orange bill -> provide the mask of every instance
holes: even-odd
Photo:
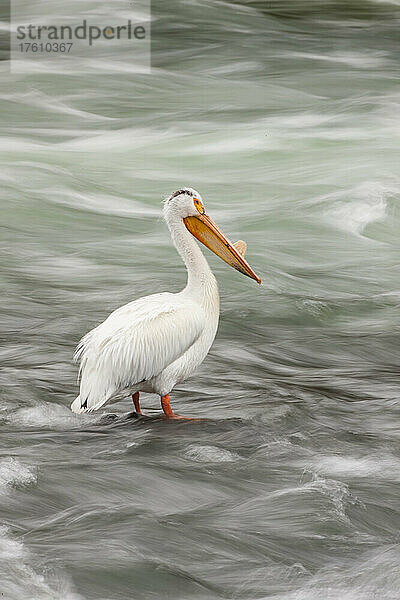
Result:
[[[224,261],[237,270],[247,276],[255,280],[260,284],[261,280],[255,273],[244,258],[243,248],[240,245],[239,248],[229,240],[208,215],[204,214],[186,217],[184,221],[186,227],[190,232],[195,237]]]

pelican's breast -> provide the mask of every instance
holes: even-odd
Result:
[[[185,351],[183,355],[174,361],[163,370],[163,372],[153,379],[152,386],[155,392],[164,395],[178,383],[187,380],[205,359],[215,338],[218,327],[220,307],[219,302],[219,296],[217,282],[212,274],[207,282],[203,284],[202,289],[194,289],[187,288],[181,292],[185,299],[193,308],[193,314],[197,312],[200,304],[204,314],[203,328],[199,336],[189,348]]]

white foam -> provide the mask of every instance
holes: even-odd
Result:
[[[22,543],[18,541],[12,539],[8,537],[8,528],[0,525],[0,561],[7,559],[20,559],[25,558],[26,554],[25,549]]]
[[[339,563],[328,569],[322,569],[300,587],[294,590],[268,597],[268,600],[318,600],[322,599],[327,600],[396,600],[400,597],[398,592],[400,588],[399,549],[397,545],[378,548],[380,549],[364,553],[360,560],[356,555],[353,559],[348,559],[345,565]]]
[[[81,118],[86,121],[88,120],[97,121],[109,121],[114,120],[113,118],[76,109],[70,106],[65,102],[55,97],[43,93],[38,90],[34,90],[24,93],[9,93],[1,94],[0,96],[3,100],[7,100],[16,103],[24,104],[30,107],[34,106],[42,109],[47,112],[54,112]]]
[[[240,458],[237,454],[224,449],[212,446],[191,445],[186,449],[185,455],[189,458],[198,462],[211,462],[215,463],[224,462],[229,462],[234,461]]]
[[[327,473],[334,476],[341,476],[355,478],[362,478],[372,476],[381,479],[389,479],[393,481],[400,481],[400,460],[392,456],[378,456],[378,455],[367,457],[345,457],[334,455],[320,457],[313,466],[319,473]]]
[[[41,574],[40,569],[31,567],[31,556],[21,541],[13,539],[6,527],[0,527],[0,567],[1,597],[8,600],[82,600],[82,597],[76,594],[69,579],[61,574],[52,577]]]
[[[384,185],[378,182],[366,182],[354,188],[329,197],[333,202],[331,207],[325,211],[325,220],[331,224],[343,230],[348,231],[354,234],[361,235],[366,227],[370,224],[375,222],[382,221],[386,218],[387,204],[387,196],[399,191],[398,186],[392,186]]]
[[[374,2],[378,4],[391,4],[396,6],[400,6],[400,0],[371,0],[369,1]]]
[[[53,428],[78,427],[82,424],[82,418],[70,411],[69,407],[62,406],[51,403],[47,403],[38,406],[19,409],[7,415],[7,421],[12,424],[17,425],[22,425],[25,427],[49,427]]]
[[[367,69],[372,68],[378,68],[385,64],[385,56],[384,52],[375,52],[371,51],[365,52],[344,52],[320,53],[298,52],[286,52],[286,55],[298,58],[302,58],[327,62],[338,63],[344,64],[350,67],[357,68],[363,68]]]
[[[303,470],[303,485],[290,488],[285,488],[276,491],[271,494],[271,498],[276,498],[294,495],[307,494],[311,492],[315,492],[328,500],[330,506],[326,508],[327,512],[336,520],[338,519],[343,522],[348,522],[348,518],[346,514],[346,509],[349,504],[353,504],[358,501],[351,493],[347,485],[339,481],[321,476],[309,467]]]
[[[0,460],[0,493],[1,495],[9,492],[13,487],[24,486],[36,483],[37,479],[36,476],[30,468],[11,457]]]
[[[80,193],[63,187],[44,190],[44,194],[49,198],[51,198],[51,202],[57,204],[91,212],[102,214],[136,218],[141,217],[159,217],[160,212],[158,207],[148,206],[131,198],[128,199],[120,196],[99,193],[93,194],[87,192]]]

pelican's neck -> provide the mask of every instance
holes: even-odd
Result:
[[[181,218],[174,219],[166,218],[173,242],[184,262],[188,273],[188,280],[185,290],[189,292],[193,291],[197,295],[201,297],[209,296],[211,290],[217,290],[217,285],[216,280],[204,256],[195,240],[186,227]]]

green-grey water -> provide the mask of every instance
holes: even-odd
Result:
[[[125,60],[113,72],[65,73],[62,68],[10,74],[7,62],[1,62],[0,349],[1,358],[0,559],[0,593],[8,600],[148,600],[152,599],[397,600],[400,596],[399,316],[400,312],[399,237],[399,4],[393,1],[176,1],[153,3],[152,73],[131,73]],[[248,260],[264,281],[261,288],[206,251],[221,288],[221,320],[217,338],[206,360],[193,377],[173,392],[176,411],[208,419],[184,423],[133,419],[130,399],[105,409],[117,417],[72,414],[68,408],[78,391],[72,353],[80,337],[117,307],[139,296],[161,291],[177,291],[185,285],[185,272],[161,218],[162,197],[186,184],[199,190],[211,216],[231,238],[248,241]],[[145,396],[142,403],[152,416],[160,406],[157,397]]]

